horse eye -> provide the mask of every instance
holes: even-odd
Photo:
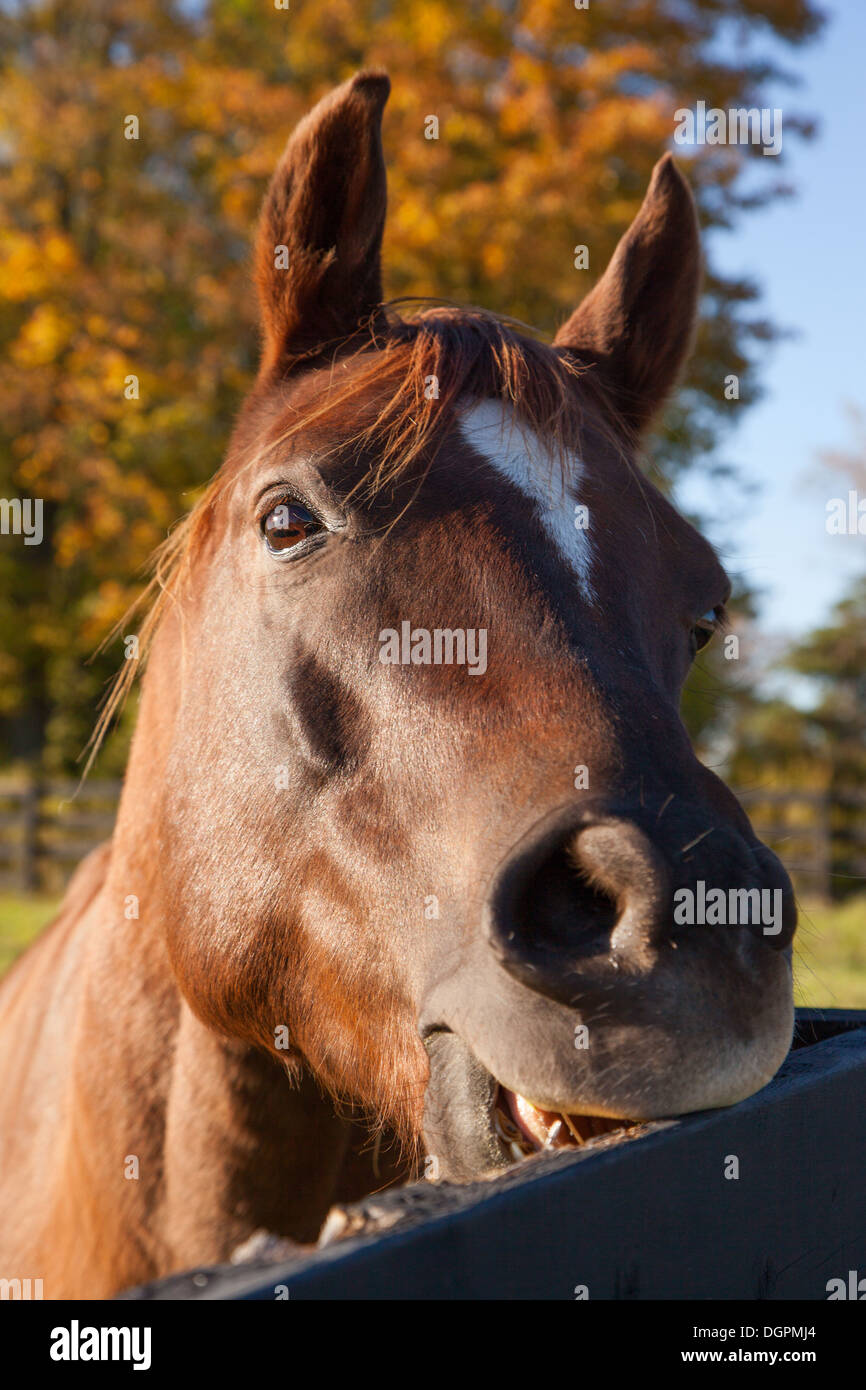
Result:
[[[323,529],[322,524],[308,509],[297,503],[281,503],[268,512],[261,523],[268,550],[273,554],[281,553],[294,548],[310,536]]]
[[[711,609],[700,618],[692,629],[692,637],[695,651],[700,651],[707,645],[717,630],[719,618],[719,610]]]

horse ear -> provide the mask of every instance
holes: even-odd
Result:
[[[386,177],[381,138],[382,115],[391,87],[385,73],[361,72],[323,99],[295,129],[272,179],[263,205],[256,242],[256,277],[264,331],[262,372],[287,369],[294,357],[349,337],[374,316],[382,301],[381,248],[386,206]]]
[[[581,360],[595,364],[612,394],[614,406],[636,433],[645,429],[674,385],[690,347],[694,328],[701,275],[700,239],[694,202],[689,187],[668,153],[656,165],[642,205],[632,225],[620,241],[604,275],[556,336],[555,344],[573,351]]]

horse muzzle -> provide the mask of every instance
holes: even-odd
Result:
[[[586,808],[545,818],[522,839],[493,876],[479,931],[446,954],[449,973],[429,989],[419,1021],[431,1068],[425,1111],[425,1140],[443,1176],[466,1177],[512,1162],[526,1152],[570,1144],[624,1122],[663,1118],[737,1103],[769,1082],[789,1049],[793,1025],[790,944],[796,920],[789,881],[775,855],[718,826],[713,854],[680,863],[636,819]],[[724,921],[729,905],[747,909],[747,920]]]

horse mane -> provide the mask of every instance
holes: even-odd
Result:
[[[351,491],[370,497],[410,473],[424,455],[426,462],[418,484],[432,463],[445,432],[440,426],[468,399],[496,398],[512,406],[518,421],[542,437],[564,473],[570,457],[578,452],[587,408],[592,410],[592,425],[625,458],[627,437],[610,423],[614,419],[600,377],[569,350],[548,345],[527,324],[478,308],[436,303],[406,318],[395,315],[394,306],[419,300],[392,301],[369,327],[369,338],[347,354],[333,345],[331,383],[315,408],[296,412],[297,418],[265,447],[272,452],[311,424],[323,424],[349,406],[355,407],[360,424],[355,434],[341,438],[339,447],[365,453],[376,460]],[[236,463],[230,454],[190,512],[181,519],[154,553],[149,566],[153,574],[145,588],[97,649],[101,652],[137,612],[146,611],[138,635],[138,659],[124,661],[105,696],[90,740],[82,779],[86,777],[147,656],[166,606],[177,600],[210,527],[217,504],[241,471],[262,457],[261,439]],[[326,347],[293,358],[289,374],[328,362]],[[575,391],[577,379],[590,390]]]

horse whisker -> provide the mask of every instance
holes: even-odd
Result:
[[[693,848],[715,830],[716,826],[711,826],[691,841],[679,851],[680,855],[684,854],[689,850]]]

